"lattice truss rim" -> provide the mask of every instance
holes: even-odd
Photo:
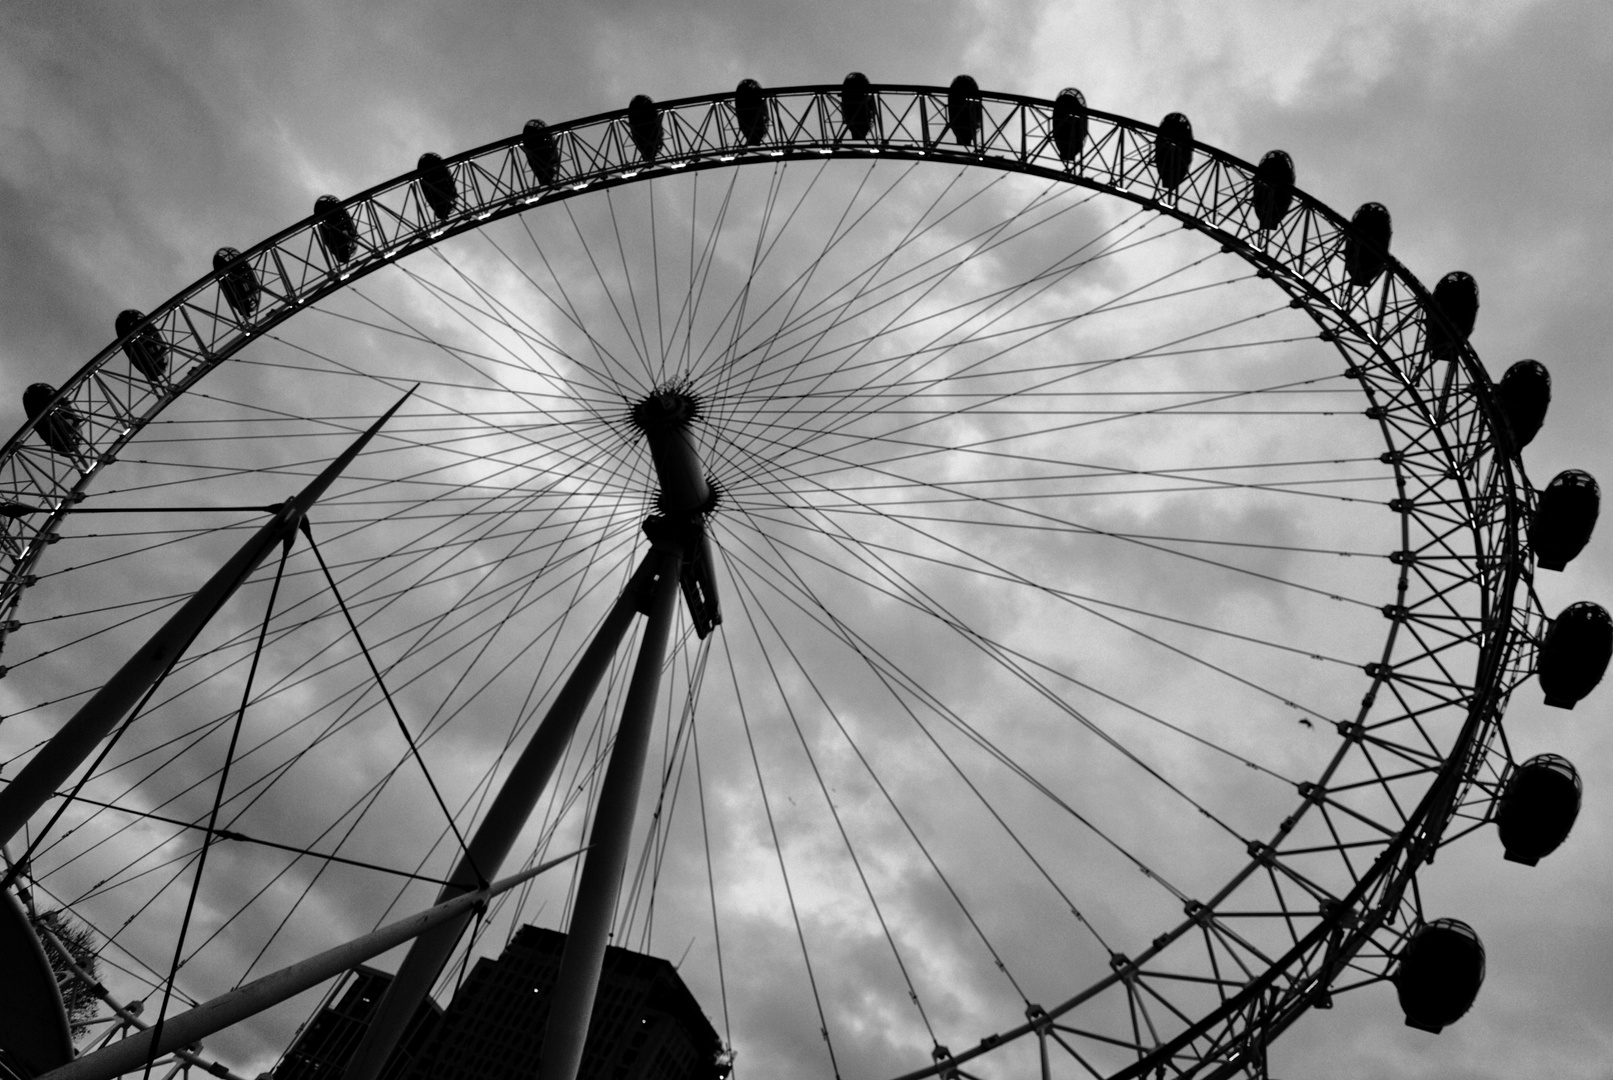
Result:
[[[1394,625],[1355,720],[1340,723],[1341,744],[1322,778],[1300,785],[1300,804],[1269,840],[1251,843],[1248,865],[1214,898],[1187,903],[1183,922],[1134,959],[1116,955],[1109,978],[1055,1007],[1033,1009],[1025,1024],[903,1077],[949,1074],[972,1058],[1025,1034],[1058,1044],[1085,1067],[1077,1040],[1102,1037],[1059,1021],[1088,997],[1122,988],[1134,1017],[1136,1063],[1114,1075],[1262,1072],[1265,1044],[1311,1005],[1328,1003],[1330,990],[1381,980],[1392,971],[1396,949],[1422,917],[1413,877],[1459,818],[1482,823],[1511,763],[1498,723],[1510,692],[1530,674],[1545,620],[1532,588],[1533,561],[1520,527],[1536,500],[1518,457],[1496,439],[1498,407],[1488,375],[1465,342],[1454,361],[1432,359],[1425,337],[1434,302],[1427,290],[1391,255],[1368,287],[1352,284],[1345,262],[1349,222],[1301,190],[1276,228],[1261,229],[1251,200],[1256,166],[1200,142],[1179,186],[1163,185],[1153,155],[1158,126],[1085,109],[1086,134],[1078,157],[1061,159],[1054,137],[1054,102],[1022,96],[980,93],[978,134],[964,146],[949,132],[947,88],[874,84],[870,136],[854,139],[842,120],[839,85],[795,87],[766,92],[767,133],[748,142],[731,92],[658,104],[663,143],[651,161],[635,147],[626,108],[548,127],[559,151],[552,182],[536,176],[518,135],[445,159],[458,191],[452,213],[440,218],[428,201],[416,170],[341,202],[356,228],[354,256],[337,260],[312,216],[243,252],[262,296],[246,316],[232,308],[223,285],[233,268],[218,269],[182,291],[93,358],[0,451],[0,559],[0,612],[10,621],[42,553],[94,477],[165,407],[246,344],[332,291],[438,241],[530,207],[682,170],[826,157],[944,161],[1008,170],[1098,189],[1174,217],[1251,263],[1307,311],[1359,380],[1382,430],[1400,494],[1399,601],[1383,612]],[[1266,956],[1243,940],[1225,903],[1246,881],[1264,876],[1292,931],[1293,948],[1283,957]],[[1362,810],[1351,787],[1329,788],[1329,780],[1359,754],[1381,778],[1428,781],[1422,800],[1385,822]],[[1382,843],[1338,841],[1355,888],[1341,897],[1319,889],[1305,872],[1301,825],[1308,820],[1340,838],[1352,825],[1383,834]],[[1215,969],[1222,1006],[1203,1018],[1177,1014],[1168,991],[1173,956],[1201,947]],[[33,435],[56,408],[70,408],[80,420],[81,456],[56,454]],[[164,379],[147,379],[125,360],[125,346],[153,330],[166,345],[172,366]],[[1461,715],[1460,731],[1445,748],[1425,729],[1435,712]],[[1478,672],[1464,676],[1443,669],[1443,656],[1462,647],[1478,651]],[[1476,611],[1455,599],[1466,590],[1478,596]]]

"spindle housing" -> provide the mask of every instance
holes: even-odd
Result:
[[[632,406],[629,418],[645,439],[660,487],[656,499],[658,513],[645,522],[645,529],[654,544],[675,545],[683,554],[680,583],[696,633],[703,639],[721,620],[720,606],[714,581],[712,556],[705,522],[719,502],[720,488],[706,476],[697,446],[694,428],[702,419],[701,400],[679,385],[662,387]]]

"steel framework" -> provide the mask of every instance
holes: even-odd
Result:
[[[1467,819],[1482,821],[1509,761],[1496,733],[1509,695],[1530,673],[1545,621],[1532,593],[1532,560],[1521,530],[1535,498],[1516,453],[1506,443],[1491,380],[1465,341],[1451,358],[1435,358],[1428,328],[1443,319],[1425,288],[1391,256],[1363,283],[1350,273],[1348,220],[1298,189],[1276,227],[1263,227],[1255,205],[1256,166],[1198,142],[1178,184],[1161,174],[1158,127],[1082,107],[1082,137],[1073,150],[1056,102],[987,92],[973,99],[979,124],[950,124],[957,99],[941,87],[874,85],[865,138],[848,128],[841,85],[773,89],[762,97],[766,123],[740,111],[734,93],[692,97],[655,105],[656,137],[649,140],[624,109],[547,127],[554,153],[545,158],[518,135],[448,158],[454,193],[447,214],[433,205],[426,174],[416,171],[365,191],[254,246],[162,305],[67,380],[48,407],[0,449],[0,617],[9,621],[65,517],[144,425],[248,344],[334,291],[448,237],[539,205],[684,171],[823,157],[947,162],[1015,172],[1096,189],[1167,215],[1251,264],[1315,321],[1320,338],[1335,345],[1382,435],[1399,496],[1386,509],[1400,520],[1397,596],[1382,609],[1389,626],[1381,656],[1364,666],[1362,700],[1324,773],[1299,786],[1295,808],[1266,839],[1250,843],[1247,863],[1215,896],[1185,900],[1182,920],[1135,957],[1114,955],[1110,976],[957,1053],[945,1052],[901,1079],[951,1075],[973,1059],[1025,1036],[1039,1039],[1044,1065],[1055,1046],[1085,1065],[1081,1040],[1116,1041],[1080,1025],[1078,1007],[1100,995],[1123,994],[1133,1020],[1132,1063],[1112,1076],[1117,1080],[1163,1071],[1182,1076],[1262,1075],[1265,1046],[1309,1007],[1328,1004],[1333,991],[1387,976],[1402,941],[1423,917],[1412,885],[1417,872]],[[1290,931],[1287,951],[1271,956],[1241,935],[1235,902],[1262,879]],[[1175,986],[1196,979],[1207,958],[1219,1004],[1195,1015],[1177,1008]],[[73,456],[47,446],[36,430],[62,414],[77,419],[81,448]],[[125,357],[157,340],[171,362],[164,375],[143,374]],[[1321,860],[1346,871],[1347,889],[1321,885]]]

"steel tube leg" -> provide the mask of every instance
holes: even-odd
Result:
[[[576,900],[549,1013],[538,1074],[545,1080],[575,1080],[578,1074],[625,863],[653,724],[655,702],[678,588],[682,559],[679,549],[661,551],[660,575],[624,706],[609,765],[601,787]]]
[[[560,760],[578,722],[636,614],[641,589],[646,588],[658,557],[654,551],[648,554],[588,646],[499,791],[439,897],[439,902],[479,887],[478,874],[488,878],[498,872]],[[376,1080],[418,1007],[445,966],[473,913],[468,911],[418,936],[382,999],[344,1075],[344,1080]]]

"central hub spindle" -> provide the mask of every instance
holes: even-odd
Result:
[[[682,389],[668,388],[655,392],[632,407],[631,418],[635,426],[644,433],[660,484],[659,509],[671,518],[685,520],[707,513],[714,508],[717,500],[713,485],[706,477],[694,439],[693,426],[701,414],[699,399]]]

